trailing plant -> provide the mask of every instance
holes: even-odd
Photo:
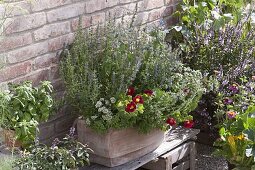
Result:
[[[88,146],[81,143],[77,141],[74,137],[74,133],[75,129],[71,128],[69,133],[64,139],[60,140],[56,138],[50,147],[36,142],[36,144],[32,146],[27,150],[21,152],[21,157],[17,159],[15,163],[15,167],[21,170],[33,169],[40,170],[70,170],[75,168],[82,167],[89,164],[89,152],[93,152]]]
[[[23,142],[24,146],[30,143],[34,140],[38,131],[38,123],[47,121],[51,113],[53,102],[51,95],[53,88],[49,81],[44,81],[37,87],[32,87],[32,82],[25,82],[21,84],[10,84],[9,87],[10,92],[2,93],[1,98],[1,107],[2,127],[6,129],[15,130],[16,140]]]
[[[186,114],[195,108],[203,90],[201,79],[202,75],[199,71],[195,71],[185,67],[178,61],[178,53],[172,51],[164,41],[165,33],[159,30],[154,30],[149,32],[138,27],[129,27],[127,23],[113,24],[111,21],[93,31],[89,31],[85,30],[84,33],[80,30],[74,43],[69,49],[65,49],[62,57],[61,66],[61,73],[66,86],[66,99],[85,120],[87,125],[100,132],[104,132],[111,128],[118,128],[136,127],[143,132],[147,132],[154,128],[158,128],[165,129],[168,118],[172,118],[172,123],[180,123],[187,119],[187,124],[192,125],[191,117]],[[131,103],[137,95],[142,97],[144,104],[139,104]],[[150,96],[144,94],[144,91],[155,92]]]

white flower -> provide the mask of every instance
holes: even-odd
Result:
[[[103,112],[104,109],[105,111],[106,107],[102,106],[104,107],[100,107],[98,110],[98,112]]]
[[[116,99],[113,97],[110,98],[111,103],[116,103]]]
[[[98,112],[102,112],[104,109],[104,107],[100,107],[98,110]]]
[[[99,101],[102,101],[100,102],[104,101],[104,98],[100,98]]]
[[[103,104],[101,101],[97,101],[97,102],[95,106],[96,108],[100,108]]]
[[[106,107],[105,110],[104,108],[102,112],[105,114],[108,114],[109,112],[109,111]]]
[[[108,114],[104,115],[103,114],[102,118],[107,121],[110,121],[112,118],[112,116]]]
[[[85,122],[87,125],[91,125],[89,124],[91,123],[88,117]]]
[[[105,104],[108,105],[110,104],[110,101],[109,100],[105,100]]]
[[[94,120],[99,116],[95,115],[90,117],[92,118],[90,119]]]

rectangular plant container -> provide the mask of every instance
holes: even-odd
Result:
[[[110,130],[106,133],[100,134],[94,131],[90,128],[85,126],[85,120],[78,120],[77,124],[78,138],[79,141],[85,144],[88,144],[90,148],[95,152],[90,155],[90,161],[96,163],[109,167],[114,167],[126,163],[142,156],[154,150],[163,142],[164,138],[164,132],[160,130],[154,130],[147,134],[139,133],[136,129],[132,128],[125,129],[121,130]]]

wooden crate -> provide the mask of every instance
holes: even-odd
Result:
[[[189,169],[191,170],[195,170],[195,161],[196,153],[195,142],[191,141],[190,142],[184,143],[180,145],[174,149],[159,157],[157,158],[159,159],[150,162],[144,165],[143,168],[151,170],[185,170]]]

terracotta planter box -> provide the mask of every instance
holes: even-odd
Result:
[[[2,132],[4,139],[4,143],[7,147],[11,148],[16,147],[21,147],[22,145],[20,141],[16,140],[15,139],[15,131],[11,130],[3,129]]]
[[[78,120],[77,124],[78,138],[79,142],[90,145],[88,146],[95,152],[90,154],[90,161],[96,163],[106,166],[111,167],[117,166],[133,160],[142,156],[154,150],[163,142],[164,138],[164,132],[160,130],[156,130],[149,132],[151,133],[145,134],[140,133],[135,129],[131,128],[120,130],[111,130],[104,134],[99,134],[94,131],[86,126],[84,120]]]

